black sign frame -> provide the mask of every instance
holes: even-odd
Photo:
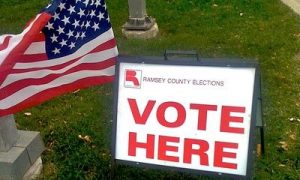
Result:
[[[161,57],[151,57],[123,56],[119,56],[116,64],[115,77],[115,81],[113,90],[114,95],[113,104],[113,114],[112,137],[112,154],[113,166],[116,164],[123,164],[138,167],[157,169],[171,170],[172,171],[177,170],[181,172],[185,172],[200,175],[210,175],[216,177],[226,177],[236,179],[251,179],[253,175],[255,148],[254,150],[255,136],[255,131],[257,115],[257,104],[259,100],[260,96],[260,68],[258,62],[251,60],[239,59],[217,58],[201,58],[197,61],[188,58],[186,59],[165,60]],[[254,86],[253,91],[252,108],[250,128],[248,154],[246,176],[239,175],[216,172],[190,169],[159,165],[139,162],[121,160],[116,158],[116,145],[117,123],[118,101],[119,79],[119,68],[121,63],[153,64],[158,65],[198,66],[217,67],[240,68],[255,68]],[[115,169],[115,167],[111,168]]]

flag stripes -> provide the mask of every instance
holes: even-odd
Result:
[[[0,35],[0,116],[12,114],[21,110],[41,103],[61,94],[79,89],[110,82],[114,79],[116,57],[118,53],[114,36],[109,20],[104,0],[94,0],[89,3],[79,1],[57,0],[53,0],[51,4],[31,21],[21,34],[15,35]]]

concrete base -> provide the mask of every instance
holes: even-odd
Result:
[[[43,166],[41,157],[39,157],[36,161],[25,174],[23,177],[23,180],[28,180],[37,179],[38,177],[41,173]]]
[[[124,28],[122,28],[122,32],[125,37],[128,38],[146,39],[150,39],[156,37],[158,35],[158,31],[159,32],[157,23],[155,23],[150,29],[145,31],[143,30],[128,30]]]
[[[283,3],[290,7],[293,11],[299,15],[300,15],[300,0],[281,0]]]
[[[42,140],[39,133],[40,132],[24,131],[19,130],[18,133],[20,136],[16,143],[9,151],[5,152],[0,152],[0,180],[4,179],[7,180],[23,179],[23,178],[25,174],[32,166],[36,166],[37,161],[40,157],[45,148]],[[29,176],[27,178],[31,179],[29,177]]]

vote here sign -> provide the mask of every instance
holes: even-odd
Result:
[[[116,76],[114,126],[114,143],[113,148],[114,158],[120,161],[145,165],[162,166],[218,175],[224,175],[244,177],[249,176],[251,169],[252,146],[255,109],[255,89],[257,69],[255,65],[216,63],[207,63],[196,62],[191,64],[167,62],[163,63],[122,61],[118,63]]]

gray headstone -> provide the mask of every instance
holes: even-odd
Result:
[[[10,150],[11,148],[16,142],[19,137],[15,122],[13,115],[7,115],[9,116],[0,117],[0,152],[6,152]]]
[[[129,8],[129,18],[135,18],[144,19],[146,15],[147,17],[146,9],[146,5],[145,0],[128,0]]]
[[[155,23],[155,19],[148,16],[146,10],[146,1],[144,0],[128,0],[129,12],[129,17],[127,22],[123,25],[123,29],[124,29],[127,31],[134,30],[143,31],[147,31],[153,27]]]

